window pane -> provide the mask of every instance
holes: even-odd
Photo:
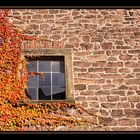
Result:
[[[51,87],[40,87],[39,90],[39,100],[51,100]]]
[[[29,92],[30,94],[26,95],[32,100],[61,100],[66,99],[65,90],[65,77],[64,57],[53,57],[49,56],[49,57],[44,56],[44,57],[41,56],[30,60],[28,66],[27,64],[27,69],[29,69],[31,71],[44,73],[43,76],[37,75],[30,78],[28,82]]]
[[[28,97],[32,100],[38,100],[37,89],[38,88],[29,88],[29,96],[31,97]]]
[[[49,61],[44,61],[42,60],[37,62],[39,62],[39,72],[50,72],[51,64],[51,62]]]
[[[64,82],[64,73],[52,73],[52,85],[55,86],[64,87],[65,83]]]
[[[66,99],[65,94],[65,88],[57,87],[53,87],[53,99]]]
[[[63,61],[52,61],[52,72],[60,72],[64,73],[64,65]]]
[[[37,70],[37,61],[29,61],[29,64],[27,64],[27,68],[28,70],[36,72]]]
[[[32,76],[28,81],[28,86],[32,86],[37,87],[37,77],[39,76],[34,75],[36,76]]]
[[[50,73],[46,73],[48,74],[44,74],[44,80],[40,75],[39,78],[39,87],[42,86],[51,86],[51,77]]]

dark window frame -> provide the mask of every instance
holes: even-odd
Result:
[[[72,51],[71,49],[49,48],[33,48],[29,49],[24,49],[24,55],[25,59],[27,57],[33,56],[36,57],[47,56],[51,56],[53,57],[58,56],[62,56],[64,57],[65,73],[65,78],[66,94],[66,99],[64,100],[31,100],[28,102],[34,103],[51,102],[58,101],[56,102],[61,101],[67,101],[74,102],[74,93],[73,80],[73,76],[72,59]]]

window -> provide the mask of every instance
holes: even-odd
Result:
[[[31,77],[28,82],[28,86],[30,94],[30,97],[28,97],[32,100],[52,100],[57,99],[55,100],[61,99],[65,99],[65,81],[64,62],[64,58],[62,57],[52,57],[50,56],[46,57],[38,57],[38,60],[37,57],[35,61],[35,59],[29,59],[29,63],[26,68],[34,72],[41,72],[43,73],[43,77],[42,77],[38,75]]]
[[[29,94],[26,95],[32,100],[40,100],[38,101],[45,100],[52,100],[50,101],[57,100],[73,100],[73,94],[72,67],[72,61],[71,50],[69,49],[26,49],[25,52],[25,56],[27,59],[29,63],[27,66],[27,69],[31,71],[36,72],[43,73],[43,77],[39,75],[36,75],[30,78],[28,82],[28,88]],[[33,54],[34,54],[34,58],[29,56]]]
[[[4,40],[1,36],[0,39],[0,48],[1,46],[4,42]]]

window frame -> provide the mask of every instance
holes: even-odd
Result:
[[[73,76],[72,59],[72,51],[71,49],[49,48],[27,48],[25,49],[24,50],[24,56],[25,58],[28,57],[32,56],[35,57],[47,56],[47,57],[51,56],[53,57],[58,56],[62,56],[64,57],[64,61],[65,77],[66,95],[66,99],[64,100],[29,100],[29,102],[34,103],[51,102],[61,101],[66,102],[64,101],[68,102],[71,101],[69,102],[74,102],[74,93],[73,80]]]

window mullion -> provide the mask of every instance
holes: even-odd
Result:
[[[39,76],[37,74],[37,100],[39,100]],[[37,72],[39,72],[39,61],[37,61]]]
[[[51,80],[51,100],[53,100],[52,95],[53,94],[52,91],[53,91],[52,88],[52,61],[49,63],[51,63],[50,66],[51,66],[50,70]]]

